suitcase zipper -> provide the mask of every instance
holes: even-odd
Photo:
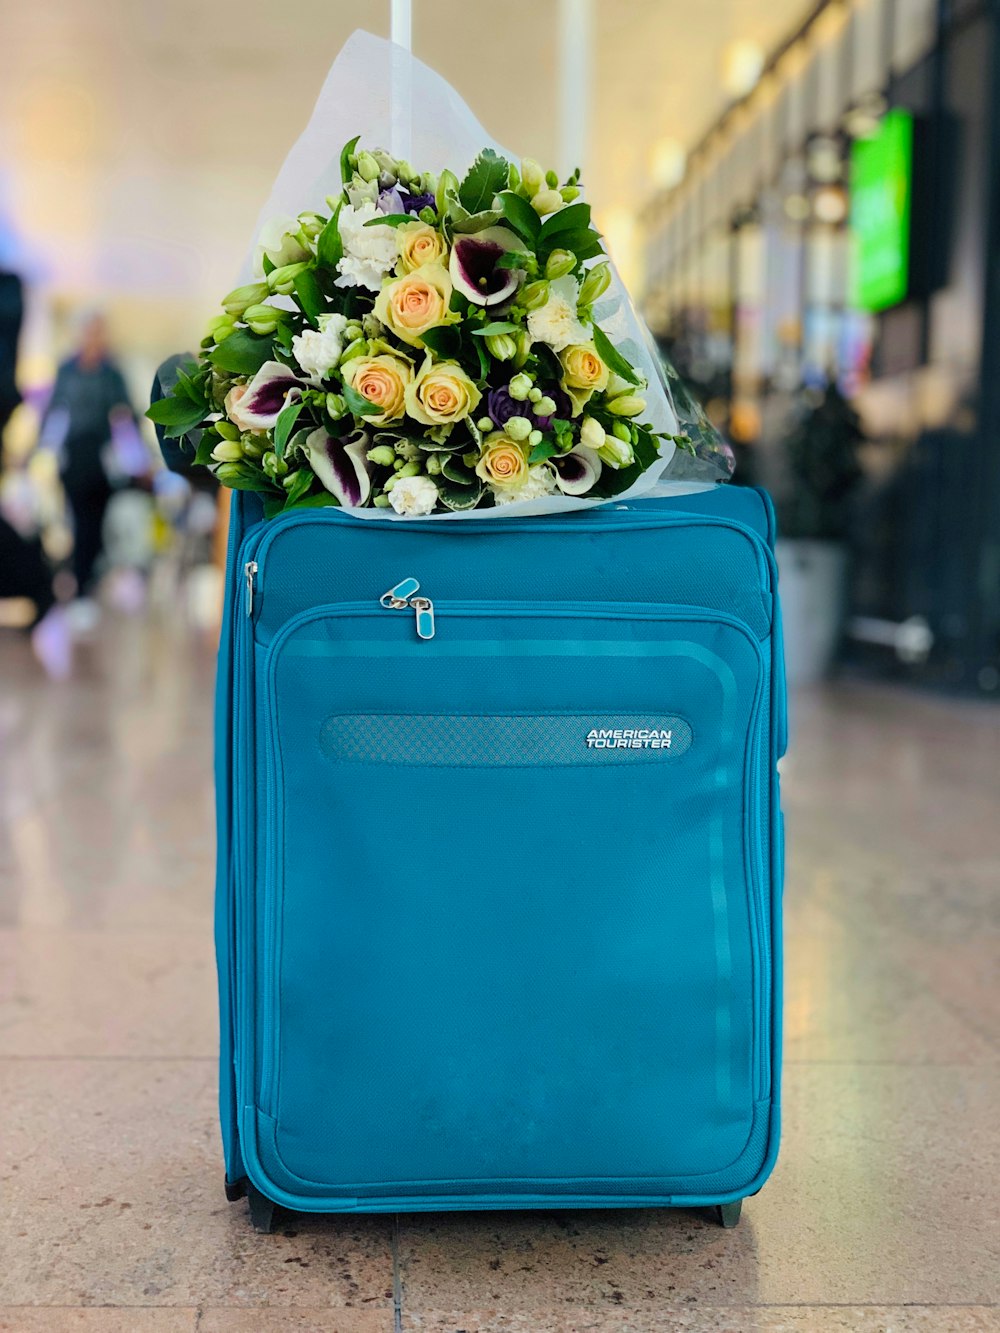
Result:
[[[244,572],[246,587],[245,609],[247,617],[251,617],[253,612],[255,580],[258,570],[258,564],[254,559],[245,563]]]
[[[414,595],[419,591],[420,585],[418,580],[409,576],[383,594],[379,600],[382,608],[396,610],[413,609],[415,613],[415,624],[417,636],[424,640],[433,639],[435,634],[434,608],[431,600],[423,596]]]

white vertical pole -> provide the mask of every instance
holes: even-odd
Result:
[[[557,131],[557,165],[560,173],[567,173],[576,167],[586,168],[589,146],[589,115],[593,81],[593,50],[594,0],[558,0],[558,29],[557,33],[559,88]]]
[[[412,48],[412,0],[390,0],[390,38],[393,45],[390,62],[390,84],[389,89],[391,137],[389,148],[393,155],[400,159],[409,159],[411,155],[412,97],[410,55]]]

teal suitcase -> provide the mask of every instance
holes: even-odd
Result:
[[[217,695],[218,882],[216,927],[222,1029],[221,1110],[228,1197],[249,1196],[253,1224],[270,1231],[278,1208],[316,1212],[710,1205],[728,1226],[771,1171],[778,1148],[782,835],[776,762],[785,748],[786,714],[771,505],[759,491],[727,487],[531,520],[358,520],[330,508],[292,512],[264,524],[253,496],[235,495]]]

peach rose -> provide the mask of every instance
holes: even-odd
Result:
[[[448,309],[453,288],[448,273],[440,264],[429,264],[384,285],[375,301],[374,313],[400,340],[413,345],[421,345],[422,334],[435,327],[455,322],[461,317]]]
[[[406,391],[406,408],[408,415],[425,426],[447,425],[462,420],[474,412],[481,400],[481,393],[466,372],[456,363],[448,361],[435,363],[429,356]]]
[[[400,266],[404,274],[409,273],[426,264],[440,263],[446,258],[447,246],[441,234],[431,226],[422,222],[415,221],[397,227],[395,231],[400,258]]]
[[[518,489],[528,478],[528,456],[526,448],[501,431],[495,431],[483,440],[480,460],[475,469],[479,477],[493,486],[508,490]]]
[[[381,408],[380,414],[366,417],[366,421],[378,425],[397,420],[404,415],[406,391],[413,379],[413,369],[408,361],[388,353],[373,356],[352,358],[342,366],[343,377],[346,383],[371,403]]]
[[[572,401],[575,415],[580,413],[594,392],[602,390],[608,385],[609,370],[597,352],[593,343],[571,344],[558,353],[558,357],[563,370],[561,385]]]

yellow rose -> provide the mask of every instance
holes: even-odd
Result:
[[[575,415],[580,414],[593,393],[605,389],[609,379],[609,369],[597,352],[593,343],[570,344],[557,354],[563,370],[561,386],[571,399]]]
[[[344,381],[362,396],[382,409],[381,414],[365,417],[366,421],[378,425],[397,420],[403,416],[405,409],[405,396],[414,375],[413,368],[407,360],[390,354],[382,354],[374,356],[355,357],[342,366]]]
[[[374,304],[374,315],[401,340],[412,345],[421,345],[422,334],[435,327],[455,322],[461,317],[448,309],[453,287],[447,270],[439,264],[429,264],[384,285]]]
[[[395,231],[400,258],[400,266],[403,273],[409,273],[426,264],[443,263],[447,253],[447,246],[441,234],[432,227],[422,222],[415,221],[397,227]]]
[[[407,387],[405,397],[407,414],[415,420],[426,426],[446,425],[462,420],[474,412],[481,400],[481,393],[466,372],[456,363],[448,361],[434,363],[428,356],[416,377]]]
[[[509,490],[519,489],[528,478],[528,452],[524,445],[513,440],[502,431],[495,431],[483,440],[481,456],[476,468],[477,475],[483,480],[494,486]]]

